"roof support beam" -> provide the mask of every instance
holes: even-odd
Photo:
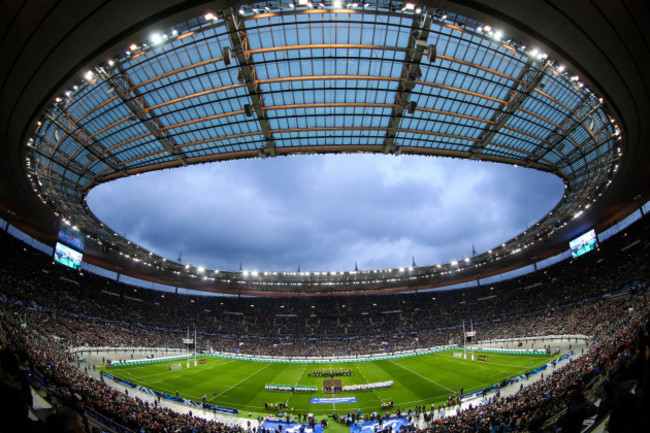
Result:
[[[57,151],[55,146],[41,136],[40,144],[47,144],[46,148],[42,146],[32,148],[35,154],[38,154],[44,158],[39,161],[38,167],[47,167],[47,171],[51,171],[54,164],[56,164],[63,168],[68,167],[69,156],[61,151]],[[72,173],[76,171],[71,169]],[[37,167],[37,164],[33,165]]]
[[[543,159],[549,153],[554,150],[562,151],[564,147],[563,141],[573,133],[577,127],[583,124],[586,120],[591,118],[596,111],[600,109],[603,104],[602,101],[592,107],[587,101],[582,101],[564,118],[557,128],[546,137],[544,141],[549,145],[545,147],[539,146],[538,149],[544,149],[538,160]],[[565,167],[572,162],[572,152],[569,152],[565,158],[558,162],[559,169]]]
[[[392,110],[388,128],[384,142],[384,154],[392,153],[396,151],[395,136],[398,130],[404,112],[407,108],[412,90],[415,86],[416,82],[422,75],[422,73],[419,66],[425,50],[435,11],[435,9],[422,15],[414,15],[413,20],[410,37],[406,51],[399,83],[395,99],[395,106]]]
[[[275,144],[264,108],[264,101],[257,76],[256,69],[251,57],[250,48],[247,31],[243,22],[239,20],[237,16],[230,7],[222,11],[232,44],[234,52],[238,60],[240,67],[240,74],[249,92],[252,102],[252,106],[246,111],[254,112],[257,117],[260,127],[266,143],[264,148],[260,149],[261,154],[265,155],[276,156]]]
[[[109,156],[108,158],[102,155],[103,147],[93,139],[90,136],[79,124],[77,120],[66,110],[61,107],[58,107],[63,116],[56,118],[49,113],[45,116],[58,128],[73,139],[97,159],[103,162],[115,170],[120,171],[125,175],[127,174],[118,167],[115,161]],[[67,167],[69,170],[69,165],[76,161],[73,155],[69,155]],[[72,171],[82,177],[83,167],[80,172]],[[61,152],[58,148],[54,154]],[[64,138],[60,138],[59,143],[63,141]]]
[[[149,107],[143,96],[135,89],[135,85],[124,69],[118,65],[119,75],[109,75],[102,67],[97,67],[96,71],[116,93],[124,103],[165,149],[183,166],[187,166],[186,157],[181,151],[175,149],[176,143],[168,133],[163,130],[163,126],[157,118],[151,116]]]
[[[490,126],[482,131],[479,137],[480,141],[474,146],[470,159],[476,159],[499,131],[521,106],[531,93],[540,83],[550,68],[551,64],[546,61],[541,69],[534,66],[534,59],[530,57],[515,83],[508,93],[505,99],[506,107],[504,111],[496,110],[490,121]]]
[[[80,126],[78,121],[66,110],[60,107],[59,109],[63,115],[62,117],[63,121],[49,114],[45,116],[62,131],[69,136],[97,159],[103,162],[114,170],[120,171],[126,176],[125,170],[120,170],[116,162],[109,156],[107,159],[101,152],[105,149],[92,138],[88,132]],[[68,161],[72,163],[74,155],[69,155]],[[61,152],[58,149],[56,153]],[[58,141],[61,142],[63,138]]]

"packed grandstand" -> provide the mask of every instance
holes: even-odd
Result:
[[[14,382],[27,367],[30,386],[50,398],[73,407],[85,406],[133,431],[238,431],[242,428],[149,405],[138,398],[121,393],[102,381],[89,377],[72,359],[69,350],[75,347],[143,347],[182,348],[189,317],[197,325],[199,351],[217,350],[242,354],[284,356],[349,356],[426,348],[462,340],[462,322],[472,320],[481,340],[519,337],[584,334],[593,338],[584,354],[512,396],[488,399],[486,404],[467,407],[453,417],[436,418],[419,406],[418,416],[425,420],[423,425],[410,428],[422,431],[490,431],[495,425],[531,432],[584,418],[585,395],[592,401],[600,399],[599,416],[610,413],[609,431],[643,431],[624,429],[648,425],[650,303],[648,296],[650,245],[650,220],[646,216],[602,244],[597,252],[575,259],[569,259],[525,276],[484,287],[434,292],[376,296],[281,299],[271,297],[254,301],[265,305],[258,312],[233,315],[228,313],[245,309],[251,300],[228,297],[205,297],[166,293],[125,285],[87,273],[83,274],[53,263],[50,258],[4,232],[1,237],[1,280],[4,402],[8,415],[23,423],[23,432],[42,428],[28,420],[25,388]],[[280,303],[294,316],[279,318],[270,312],[278,311]],[[618,386],[636,381],[635,393]],[[572,412],[579,401],[582,413]]]

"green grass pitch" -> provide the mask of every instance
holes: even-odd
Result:
[[[103,368],[109,374],[158,391],[173,395],[178,391],[181,397],[200,402],[204,395],[208,395],[208,403],[238,409],[243,413],[268,413],[264,408],[265,402],[288,402],[288,407],[296,412],[320,414],[341,413],[360,409],[364,412],[380,411],[381,400],[392,400],[396,408],[412,408],[419,405],[439,404],[446,401],[450,394],[456,394],[461,386],[466,393],[482,389],[550,362],[552,356],[512,354],[484,353],[490,358],[487,362],[458,359],[452,356],[452,351],[387,360],[337,363],[281,363],[239,360],[211,357],[204,357],[205,363],[195,367],[193,359],[187,369],[187,361],[177,361]],[[394,380],[392,388],[369,391],[357,391],[334,395],[341,397],[355,396],[358,403],[338,404],[311,404],[311,397],[334,397],[322,393],[322,377],[311,377],[307,374],[318,368],[352,368],[353,376],[334,377],[342,380],[343,385],[369,383]],[[319,391],[311,393],[294,393],[264,390],[265,384],[316,385]],[[168,365],[181,363],[182,369],[169,370]]]

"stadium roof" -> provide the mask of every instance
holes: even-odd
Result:
[[[647,200],[650,162],[648,119],[650,61],[647,12],[637,3],[600,6],[571,1],[556,7],[545,2],[377,2],[361,4],[265,2],[245,4],[226,2],[143,1],[133,4],[117,0],[101,4],[73,1],[3,5],[1,116],[2,172],[0,193],[7,221],[52,245],[61,224],[76,228],[86,239],[86,261],[139,277],[206,290],[250,294],[276,293],[385,292],[428,288],[452,281],[474,279],[544,258],[565,248],[567,239],[591,226],[603,229]],[[506,163],[550,172],[562,178],[567,188],[563,199],[540,223],[498,248],[463,263],[433,264],[418,268],[330,273],[260,273],[199,271],[148,253],[101,224],[84,203],[89,190],[102,182],[154,170],[238,158],[263,158],[299,154],[351,152],[432,155]]]

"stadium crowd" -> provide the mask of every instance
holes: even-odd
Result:
[[[566,261],[529,275],[522,276],[510,281],[466,289],[404,295],[331,296],[316,298],[266,298],[255,305],[245,298],[190,296],[132,287],[88,273],[82,274],[52,263],[49,257],[26,247],[19,241],[3,233],[0,237],[3,268],[0,272],[1,291],[9,298],[69,313],[102,320],[117,325],[140,325],[144,328],[164,328],[179,335],[194,322],[205,337],[217,336],[219,347],[254,355],[290,353],[295,356],[347,354],[352,355],[442,344],[459,335],[456,329],[464,320],[472,319],[476,323],[486,323],[498,318],[518,315],[571,304],[647,277],[647,266],[650,256],[647,246],[647,224],[635,225],[622,234],[607,241],[608,247],[579,259]],[[91,345],[94,335],[78,333],[79,345],[87,340]],[[644,241],[622,252],[621,248],[632,244],[636,240]],[[451,328],[445,335],[441,328]],[[275,313],[287,313],[280,318]],[[326,345],[314,344],[326,340]],[[25,275],[34,276],[27,281]]]
[[[60,267],[6,234],[0,235],[2,245],[0,279],[0,318],[2,419],[18,422],[18,431],[54,431],[52,427],[30,423],[25,416],[29,403],[25,387],[27,364],[32,374],[32,386],[46,389],[59,401],[81,413],[86,406],[135,431],[154,432],[167,431],[236,432],[242,429],[177,413],[126,395],[83,373],[71,359],[68,350],[74,346],[119,346],[182,347],[183,330],[190,316],[200,331],[200,348],[257,355],[314,356],[358,355],[429,347],[461,341],[461,321],[473,319],[480,339],[504,338],[579,333],[595,337],[589,352],[511,397],[495,398],[486,405],[465,409],[456,416],[430,422],[423,432],[491,431],[492,426],[509,426],[520,430],[537,431],[546,427],[561,406],[566,408],[554,422],[566,426],[565,432],[589,411],[584,396],[597,383],[604,385],[603,407],[611,412],[610,431],[649,427],[650,358],[648,310],[649,218],[645,218],[611,239],[596,254],[562,262],[541,271],[493,286],[424,294],[320,298],[317,318],[309,301],[295,301],[290,308],[297,317],[283,318],[256,312],[234,316],[225,313],[246,307],[237,299],[191,297],[131,287],[93,275],[83,275]],[[636,380],[637,395],[627,392],[621,385]],[[629,289],[624,296],[606,296],[622,288]],[[269,299],[269,311],[285,300]]]
[[[595,309],[590,304],[588,310],[592,313],[591,318],[599,323],[592,346],[584,356],[576,359],[537,382],[508,397],[494,397],[485,405],[470,406],[455,416],[432,420],[424,432],[463,432],[467,431],[490,432],[497,426],[526,431],[554,431],[558,427],[562,427],[562,432],[580,432],[585,417],[596,412],[584,398],[585,393],[605,384],[612,392],[610,409],[616,409],[609,421],[609,432],[647,431],[650,426],[648,414],[648,401],[650,366],[650,306],[647,289],[629,299],[619,300]],[[637,397],[628,392],[624,385],[627,380],[639,381]],[[559,417],[553,419],[560,409],[564,409]]]

